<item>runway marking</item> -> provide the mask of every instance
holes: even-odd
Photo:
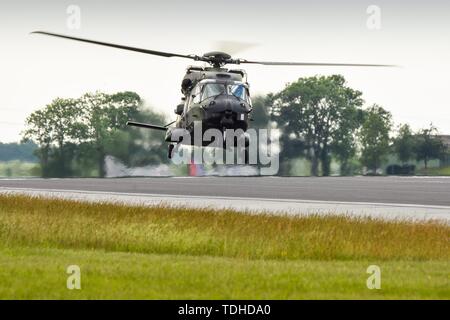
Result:
[[[400,219],[423,220],[435,219],[450,222],[450,206],[444,206],[390,203],[354,202],[283,199],[244,197],[206,196],[177,195],[169,194],[155,194],[120,192],[93,191],[58,189],[14,188],[0,187],[0,193],[19,193],[40,196],[62,198],[85,201],[122,203],[136,205],[155,205],[163,203],[178,206],[183,205],[198,208],[208,208],[244,210],[256,213],[291,214],[297,215],[320,214],[367,216],[386,219]]]
[[[216,196],[201,196],[191,195],[169,194],[136,193],[130,192],[98,191],[63,189],[25,188],[8,187],[0,187],[0,190],[14,190],[21,191],[44,192],[62,192],[71,193],[90,194],[113,195],[117,195],[147,197],[155,197],[160,198],[160,197],[183,198],[191,198],[203,200],[204,199],[227,200],[240,200],[238,201],[254,200],[266,202],[275,202],[298,203],[330,204],[347,205],[376,206],[398,207],[419,208],[425,208],[448,210],[450,211],[450,206],[428,205],[394,203],[372,202],[359,202],[337,201],[318,200],[298,199],[280,199],[270,198],[248,197],[238,197]]]

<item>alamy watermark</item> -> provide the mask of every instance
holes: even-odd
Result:
[[[79,266],[77,265],[71,265],[67,267],[66,273],[70,275],[67,278],[66,285],[67,289],[72,290],[77,289],[75,290],[80,290],[81,288],[81,270]]]
[[[367,278],[366,284],[367,288],[371,290],[376,289],[381,289],[381,269],[379,266],[375,265],[371,265],[367,268],[366,272],[371,275]]]
[[[214,128],[202,130],[202,124],[199,120],[194,123],[193,137],[190,131],[182,128],[176,128],[171,131],[171,140],[177,145],[171,162],[177,165],[184,164],[197,164],[210,165],[214,164],[239,165],[259,165],[261,175],[273,175],[279,172],[279,129],[255,129],[251,128],[245,131],[241,129],[229,129],[221,130]],[[187,148],[180,148],[180,146],[193,144],[195,147]]]
[[[381,28],[381,9],[379,6],[375,5],[371,5],[367,7],[366,12],[369,15],[366,21],[366,25],[369,30],[380,30]]]
[[[77,5],[72,5],[74,4],[67,6],[66,12],[68,16],[67,15],[66,24],[67,28],[71,30],[79,30],[81,27],[81,8]]]

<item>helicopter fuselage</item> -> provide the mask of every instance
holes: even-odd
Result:
[[[174,110],[178,117],[175,128],[181,128],[185,129],[193,136],[195,123],[201,122],[202,135],[207,129],[217,129],[223,131],[229,129],[246,131],[248,127],[248,123],[252,109],[250,94],[245,72],[241,70],[230,70],[219,68],[209,68],[189,67],[183,80],[181,90],[184,95],[182,103]],[[172,136],[173,130],[168,130],[166,134],[166,141],[171,142],[178,142]]]

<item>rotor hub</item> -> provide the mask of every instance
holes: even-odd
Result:
[[[204,61],[208,62],[209,63],[215,67],[220,67],[226,64],[231,63],[232,63],[231,55],[228,54],[224,52],[218,51],[213,51],[211,52],[205,53],[202,57]]]

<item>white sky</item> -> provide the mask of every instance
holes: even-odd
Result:
[[[450,92],[450,3],[443,1],[401,1],[396,4],[386,1],[343,1],[338,4],[331,1],[259,1],[255,0],[177,1],[106,1],[16,1],[6,5],[0,0],[0,37],[2,44],[0,51],[0,142],[18,141],[26,115],[50,102],[56,97],[77,97],[86,92],[97,91],[114,92],[124,90],[135,91],[156,109],[174,118],[173,110],[180,98],[180,83],[187,65],[196,63],[183,59],[158,57],[53,38],[27,34],[34,30],[43,30],[110,42],[178,53],[199,54],[213,50],[217,41],[240,41],[260,44],[234,55],[248,60],[374,63],[400,64],[404,67],[396,69],[305,67],[239,66],[248,72],[252,94],[274,92],[300,77],[321,74],[343,74],[351,87],[362,91],[367,104],[378,103],[392,112],[396,123],[410,123],[416,130],[432,122],[444,133],[450,134],[450,113],[448,96]],[[381,9],[381,30],[370,30],[366,27],[367,7],[376,3]],[[67,29],[67,6],[77,4],[81,10],[81,30]]]

